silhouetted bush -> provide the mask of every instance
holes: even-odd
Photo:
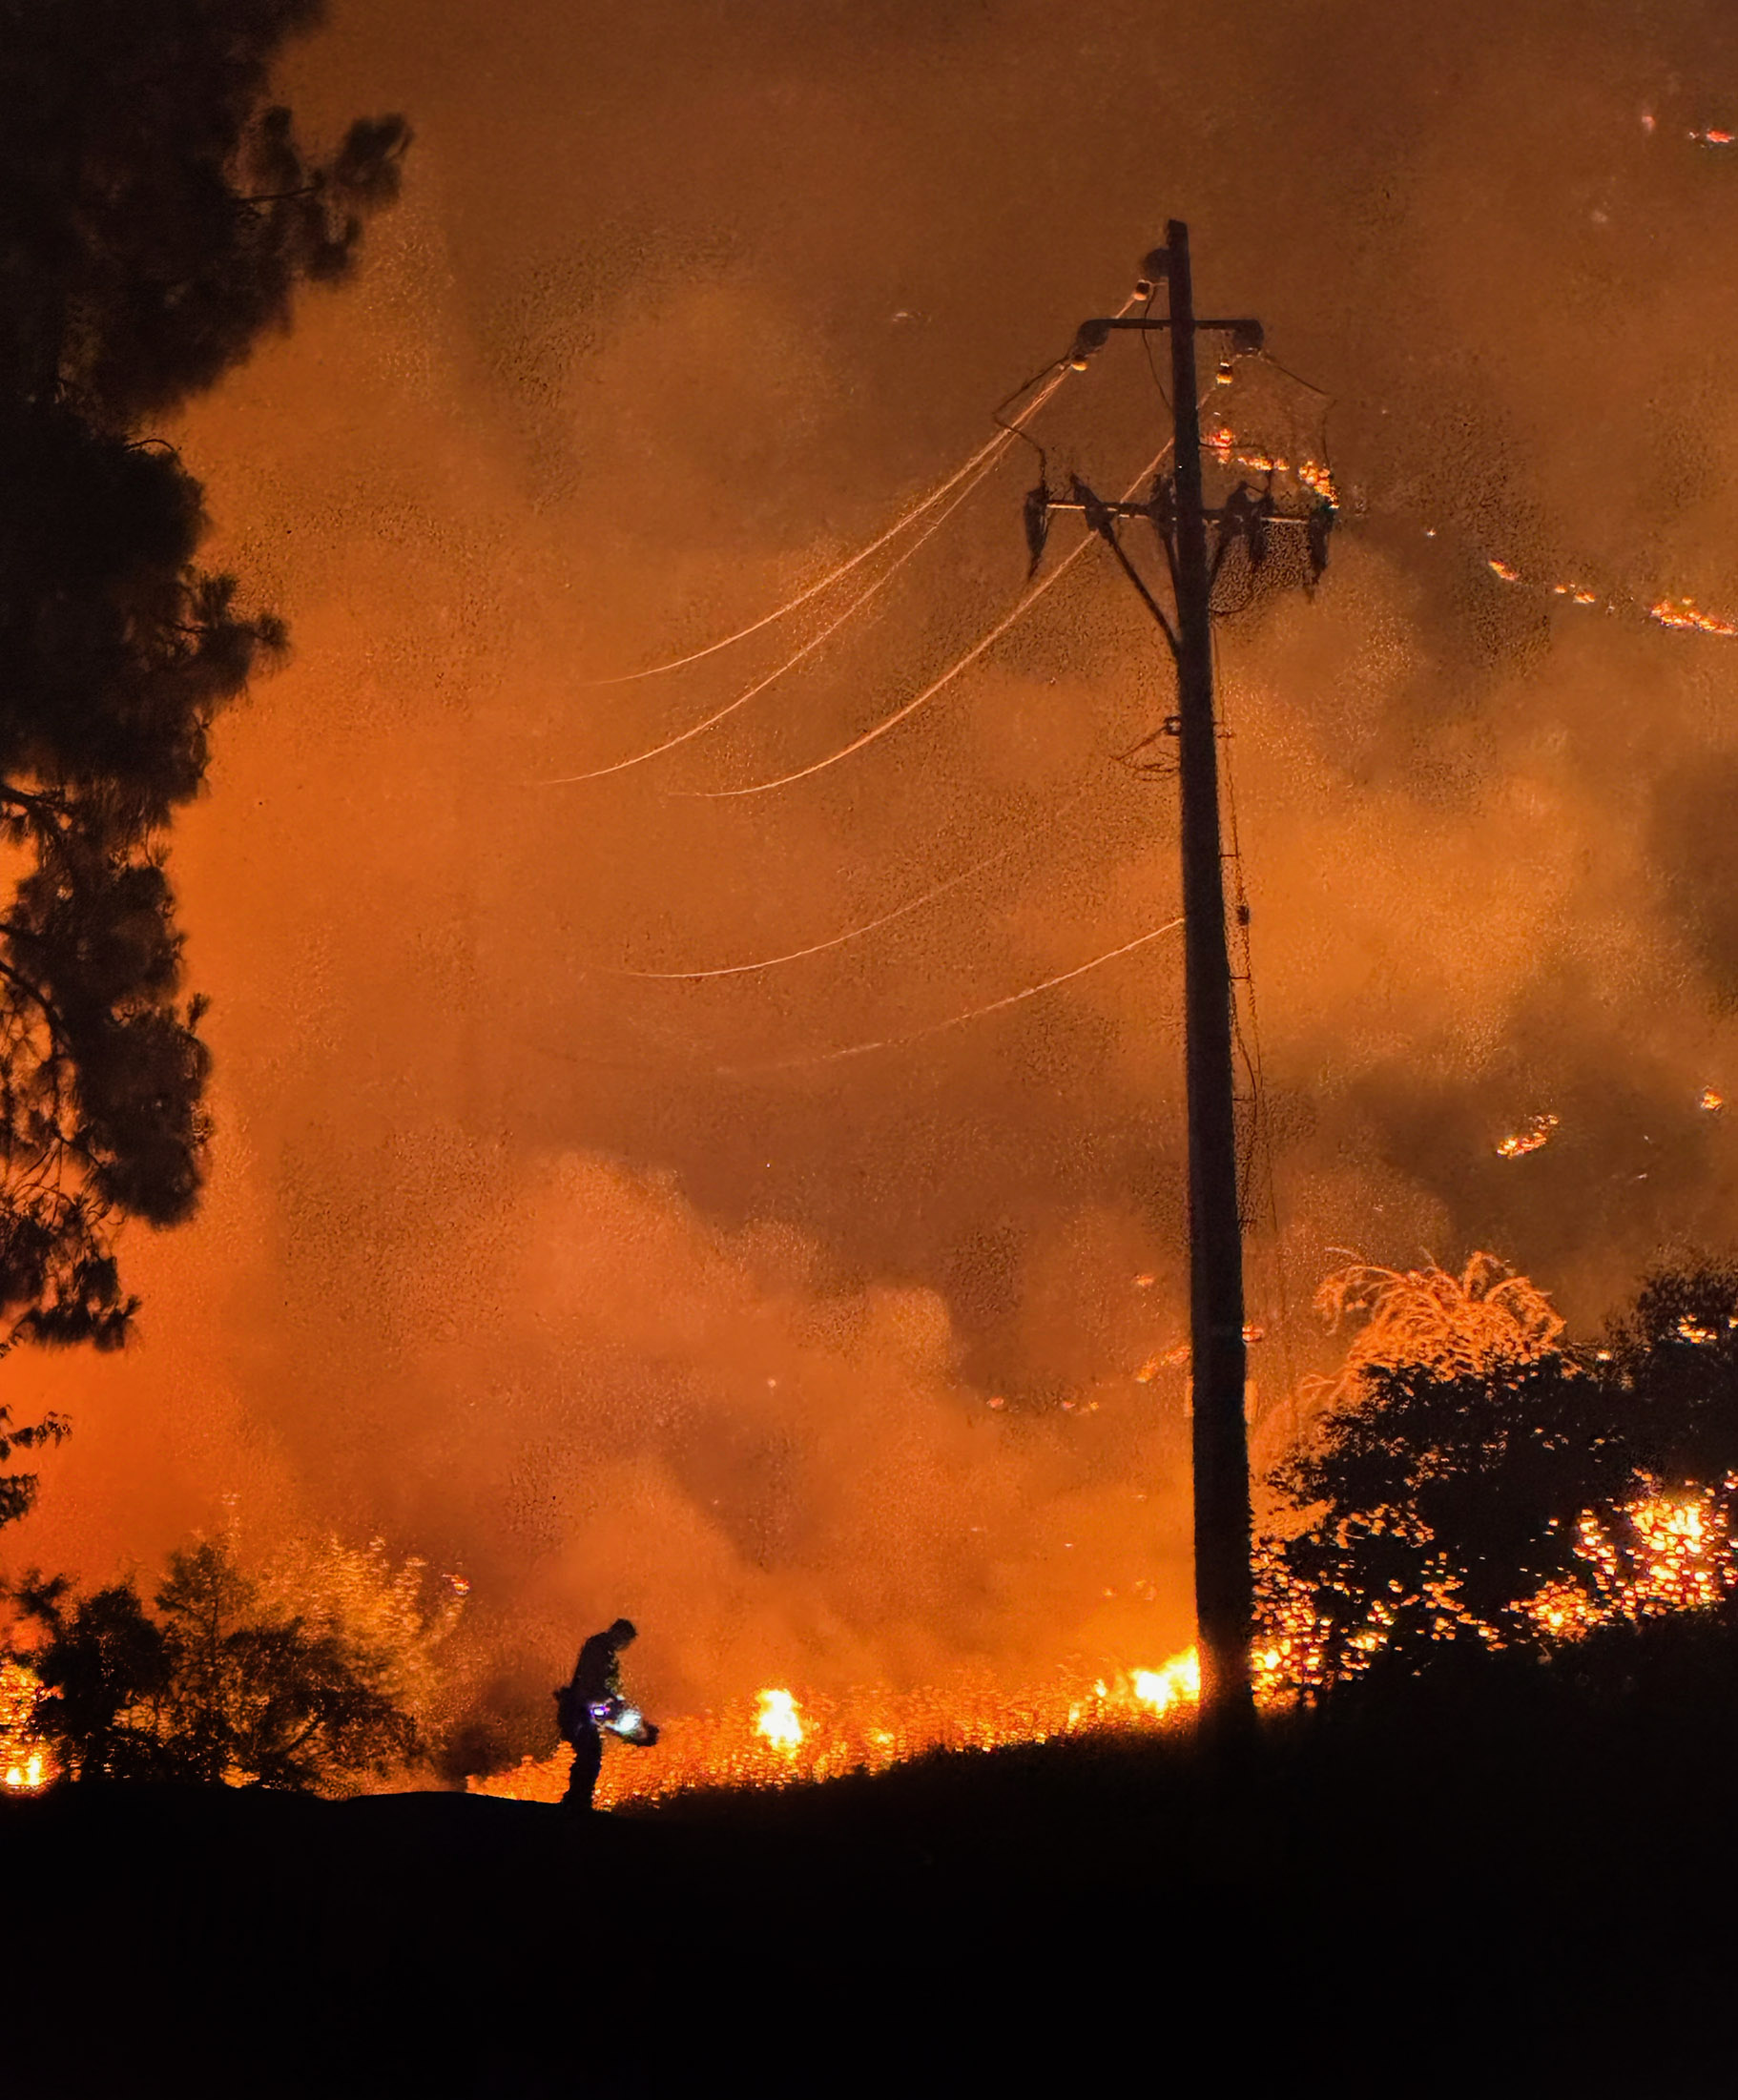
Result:
[[[1738,1479],[1738,1267],[1706,1260],[1648,1276],[1630,1309],[1596,1347],[1555,1343],[1530,1358],[1493,1354],[1479,1367],[1444,1372],[1435,1362],[1364,1361],[1270,1480],[1290,1521],[1265,1547],[1264,1609],[1306,1689],[1319,1689],[1356,1676],[1436,1668],[1455,1647],[1549,1654],[1607,1625],[1719,1606],[1735,1581],[1729,1535]]]
[[[171,1554],[168,1575],[148,1613],[131,1581],[75,1598],[66,1578],[27,1578],[14,1595],[21,1613],[47,1636],[28,1659],[45,1690],[32,1722],[68,1775],[82,1779],[152,1780],[318,1790],[398,1768],[424,1752],[423,1736],[400,1691],[397,1652],[371,1644],[339,1617],[311,1618],[273,1605],[219,1538]]]

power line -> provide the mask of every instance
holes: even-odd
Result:
[[[1070,374],[1066,359],[1045,370],[1055,370],[1053,381],[1014,417],[999,424],[998,433],[926,496],[910,505],[877,538],[785,603],[743,628],[695,650],[631,672],[580,681],[587,690],[636,682],[684,669],[753,636],[811,602],[886,546],[918,518],[940,502],[981,464],[1001,453]],[[1044,377],[1040,372],[999,405],[997,414]],[[1125,315],[1137,300],[1132,294],[1118,311]]]
[[[1033,834],[1028,830],[1016,839],[950,876],[917,896],[861,925],[802,948],[755,961],[696,970],[651,971],[594,965],[583,966],[595,974],[651,981],[701,981],[759,972],[842,947],[918,911],[1005,859],[1031,840]],[[1037,830],[1040,836],[1047,834],[1099,784],[1095,777],[1070,794]]]
[[[707,717],[655,745],[621,760],[573,775],[557,776],[531,784],[551,787],[581,784],[626,771],[662,755],[710,731],[765,690],[812,654],[889,582],[988,477],[1000,461],[1000,454],[983,465],[945,508],[939,513],[872,583],[789,658]]]
[[[1097,537],[1088,530],[1075,546],[1017,602],[1009,613],[923,690],[890,715],[839,749],[819,759],[774,778],[736,788],[710,791],[672,791],[686,798],[727,799],[765,793],[813,776],[873,744],[922,708],[983,655],[1024,616],[1039,599],[1062,578]],[[1171,448],[1169,442],[1146,465],[1125,492],[1123,501],[1130,500],[1143,482],[1152,475]]]
[[[1330,390],[1308,381],[1276,359],[1264,346],[1256,355],[1266,363],[1297,385],[1328,401],[1331,407],[1335,399]]]
[[[740,1077],[832,1063],[889,1048],[903,1047],[1019,1004],[1128,954],[1183,925],[1182,917],[1176,917],[1086,961],[1023,989],[911,1032],[849,1045],[835,1050],[743,1066],[716,1066],[720,1076]]]
[[[1011,440],[1000,431],[932,492],[905,511],[877,538],[791,599],[749,625],[691,652],[631,672],[578,681],[583,689],[590,690],[637,682],[685,669],[747,639],[785,618],[830,588],[885,546],[983,464],[1006,447]],[[1035,413],[1040,401],[1024,412],[1024,416]]]

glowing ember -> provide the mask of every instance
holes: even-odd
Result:
[[[1673,629],[1686,629],[1727,638],[1738,637],[1738,625],[1701,610],[1687,597],[1677,600],[1661,600],[1648,607],[1648,616],[1662,626]]]
[[[1655,1493],[1633,1501],[1619,1513],[1619,1523],[1609,1531],[1590,1511],[1578,1519],[1576,1554],[1581,1573],[1544,1586],[1526,1606],[1529,1617],[1555,1637],[1569,1641],[1617,1620],[1633,1621],[1715,1606],[1738,1582],[1730,1550],[1728,1519],[1710,1491],[1686,1490],[1674,1497]]]
[[[796,1751],[804,1740],[804,1731],[793,1694],[783,1689],[765,1689],[758,1694],[758,1712],[755,1723],[755,1734],[780,1749]]]
[[[1498,559],[1492,558],[1487,561],[1488,568],[1502,581],[1516,583],[1521,580],[1519,571],[1509,565]]]
[[[1703,1089],[1698,1099],[1698,1107],[1703,1111],[1712,1113],[1720,1111],[1725,1106],[1724,1096],[1711,1086]]]
[[[9,1766],[4,1775],[4,1782],[7,1788],[19,1791],[32,1791],[40,1789],[44,1785],[46,1778],[45,1761],[42,1752],[32,1752],[21,1764],[15,1763]]]
[[[1308,457],[1294,462],[1284,456],[1261,450],[1239,450],[1237,438],[1230,428],[1222,424],[1210,429],[1204,438],[1204,444],[1223,465],[1239,465],[1262,476],[1291,475],[1333,507],[1339,508],[1340,498],[1327,463]]]
[[[1505,1136],[1495,1147],[1498,1156],[1506,1159],[1514,1159],[1535,1152],[1549,1143],[1560,1122],[1558,1115],[1546,1113],[1533,1116],[1524,1131]]]

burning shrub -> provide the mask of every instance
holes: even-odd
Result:
[[[1361,1266],[1331,1279],[1317,1304],[1367,1316],[1312,1431],[1269,1478],[1289,1523],[1264,1542],[1258,1570],[1265,1620],[1263,1665],[1267,1677],[1306,1696],[1377,1665],[1415,1672],[1452,1642],[1542,1652],[1597,1627],[1720,1603],[1738,1581],[1728,1536],[1738,1482],[1738,1267],[1707,1261],[1652,1274],[1603,1348],[1571,1348],[1541,1292],[1483,1255],[1459,1279],[1436,1268],[1408,1274]]]
[[[460,1601],[456,1587],[430,1611],[417,1608],[424,1573],[417,1561],[391,1570],[378,1545],[357,1554],[334,1543],[257,1578],[242,1570],[226,1536],[172,1554],[168,1575],[148,1612],[131,1580],[75,1599],[66,1577],[29,1577],[14,1594],[20,1609],[47,1637],[28,1659],[42,1690],[31,1725],[74,1778],[161,1779],[334,1792],[414,1761],[426,1753],[421,1716],[432,1689],[431,1647],[449,1630]]]

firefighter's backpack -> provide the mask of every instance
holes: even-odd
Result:
[[[572,1745],[588,1718],[586,1702],[580,1696],[572,1684],[569,1683],[555,1690],[553,1696],[556,1705],[558,1728],[562,1740]]]

